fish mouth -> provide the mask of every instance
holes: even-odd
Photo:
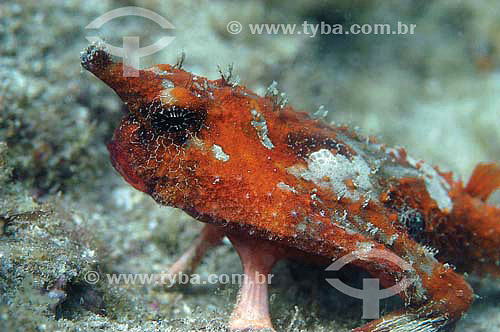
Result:
[[[82,67],[91,72],[95,74],[100,71],[106,68],[113,63],[112,57],[106,50],[104,47],[97,44],[91,44],[80,54],[80,58]]]

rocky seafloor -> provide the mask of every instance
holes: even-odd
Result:
[[[182,50],[188,55],[183,67],[205,77],[218,78],[217,64],[223,68],[232,63],[243,84],[261,93],[275,79],[296,108],[313,111],[323,104],[329,111],[328,120],[359,126],[364,133],[375,135],[388,144],[406,146],[412,155],[468,178],[476,162],[500,160],[500,5],[495,1],[342,1],[167,1],[155,0],[121,1],[15,1],[9,0],[0,2],[0,331],[223,331],[237,294],[237,285],[195,285],[168,290],[154,285],[111,285],[102,279],[94,284],[86,282],[90,272],[109,273],[156,273],[166,270],[194,238],[201,225],[180,211],[158,206],[150,198],[130,188],[112,168],[105,146],[121,116],[122,105],[112,91],[80,67],[79,54],[89,44],[85,37],[98,35],[113,45],[121,45],[122,36],[141,36],[141,46],[153,43],[165,32],[143,18],[121,17],[97,30],[84,29],[91,21],[110,10],[127,5],[145,7],[165,17],[175,26],[175,40],[165,49],[140,61],[143,68],[155,63],[174,63]],[[346,331],[361,324],[361,302],[344,297],[326,284],[321,270],[284,261],[273,270],[275,278],[270,290],[272,320],[279,331]],[[346,26],[357,23],[417,24],[415,35],[284,35],[253,35],[246,30],[236,36],[227,32],[226,25],[236,19],[245,27],[250,23],[338,23]],[[458,324],[457,331],[500,331],[500,280],[468,275],[478,297],[467,316]],[[198,270],[199,275],[241,273],[239,259],[228,243],[211,252]],[[498,192],[491,202],[500,203]]]

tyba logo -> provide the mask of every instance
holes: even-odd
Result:
[[[340,291],[349,296],[363,300],[363,312],[362,319],[375,319],[380,317],[379,303],[381,299],[387,298],[397,294],[403,291],[415,281],[404,276],[398,283],[388,288],[380,289],[378,278],[363,278],[363,289],[358,289],[347,285],[337,278],[327,278],[326,281],[331,285]],[[368,251],[357,251],[344,256],[335,261],[325,269],[328,271],[338,271],[345,265],[356,260],[368,260],[376,258],[385,260],[393,263],[400,267],[403,272],[415,272],[411,265],[398,256],[388,251],[376,249],[372,249]]]
[[[105,43],[99,36],[87,36],[86,39],[92,43],[99,43],[107,48],[110,54],[123,58],[123,76],[128,77],[139,77],[139,62],[140,58],[156,53],[170,44],[176,38],[172,36],[166,36],[162,37],[157,41],[149,46],[140,48],[138,36],[123,36],[123,47],[121,48]],[[152,20],[164,29],[175,29],[175,27],[166,19],[160,15],[150,10],[138,7],[130,6],[112,10],[98,17],[85,27],[85,29],[98,29],[107,22],[119,17],[128,16],[140,16]]]

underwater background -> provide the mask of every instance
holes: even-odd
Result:
[[[327,120],[350,125],[390,146],[405,146],[411,155],[454,172],[466,181],[477,162],[500,161],[500,4],[495,0],[465,1],[452,0],[430,1],[353,1],[343,0],[321,1],[164,1],[158,0],[118,1],[103,0],[77,1],[1,1],[0,5],[0,331],[223,331],[237,294],[237,285],[196,285],[168,290],[150,285],[110,285],[103,280],[91,285],[84,280],[90,271],[105,273],[155,273],[166,270],[194,239],[202,225],[179,210],[159,206],[149,197],[131,188],[113,169],[105,146],[124,111],[119,98],[104,84],[80,67],[80,53],[89,43],[86,36],[99,36],[111,45],[122,46],[122,36],[140,36],[140,46],[150,45],[166,34],[176,39],[161,51],[140,59],[141,68],[160,63],[174,64],[183,50],[186,55],[184,69],[215,80],[219,77],[218,66],[225,68],[232,63],[241,83],[262,95],[274,80],[296,109],[314,112],[322,105],[329,111]],[[347,298],[328,285],[320,269],[291,262],[281,262],[274,270],[270,304],[274,325],[280,331],[347,331],[361,324],[361,301]],[[387,23],[394,27],[400,22],[417,25],[413,35],[251,34],[248,24],[268,23],[301,25],[304,21],[342,25]],[[458,324],[457,331],[500,331],[500,279],[470,275],[466,277],[479,296],[466,317]],[[140,6],[162,15],[176,28],[166,32],[155,23],[140,17],[121,17],[107,23],[98,29],[84,29],[89,23],[110,10],[126,6]],[[241,273],[239,258],[228,242],[209,254],[197,272],[201,275]],[[228,32],[228,22],[239,21],[244,29],[236,34]],[[500,204],[498,191],[489,202]]]

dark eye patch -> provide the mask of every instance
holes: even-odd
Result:
[[[202,122],[197,111],[184,108],[181,108],[174,106],[167,108],[163,108],[156,112],[150,114],[150,122],[152,127],[160,132],[173,133],[180,132],[188,130],[193,131],[198,131]]]
[[[202,109],[192,109],[175,106],[170,106],[166,107],[162,105],[160,101],[156,100],[142,107],[139,111],[150,126],[157,134],[186,133],[194,133],[199,131],[204,122],[206,115],[206,111]]]

